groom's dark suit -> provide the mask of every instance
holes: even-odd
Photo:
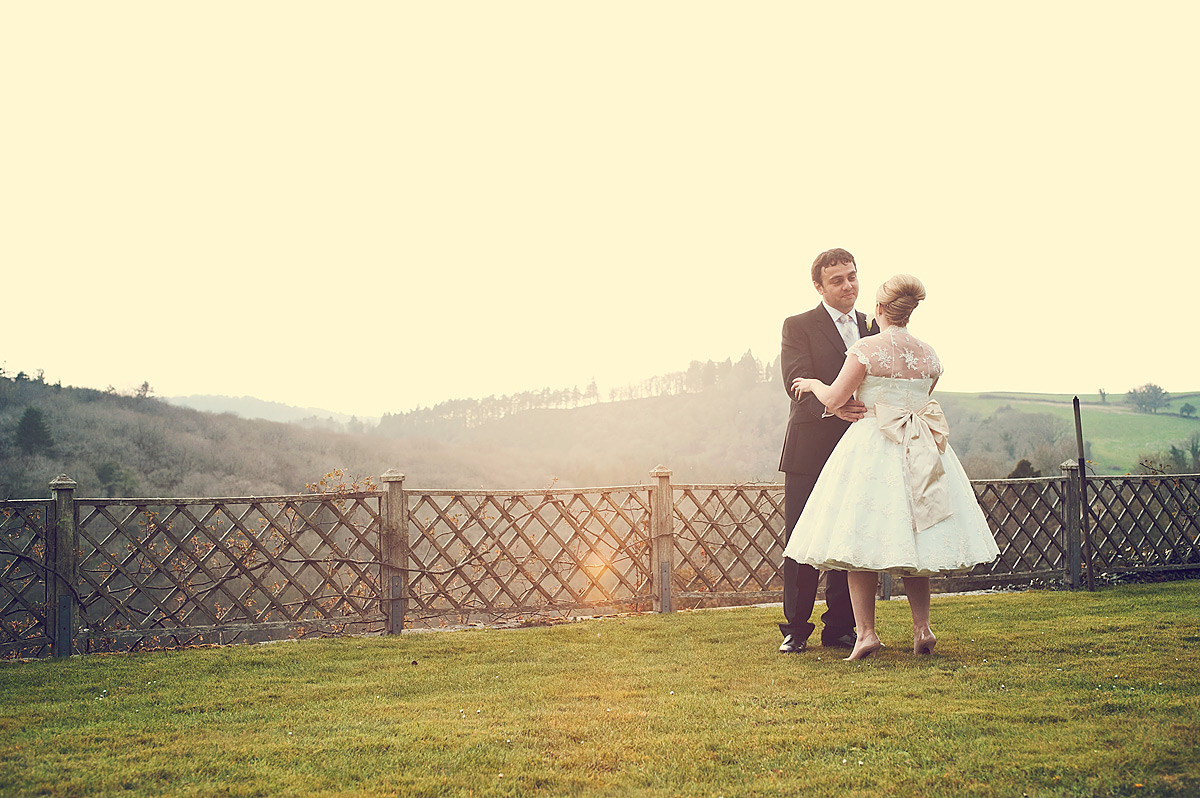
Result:
[[[846,345],[823,303],[808,312],[787,318],[783,324],[781,363],[784,388],[792,399],[779,470],[785,473],[785,528],[789,533],[799,518],[821,470],[850,423],[834,416],[826,416],[826,409],[811,392],[797,401],[790,387],[797,377],[814,377],[828,384],[833,384],[845,361]],[[784,611],[786,622],[780,625],[781,632],[802,641],[807,639],[815,627],[809,621],[815,601],[819,573],[815,568],[784,558]],[[823,615],[822,641],[829,641],[853,632],[854,620],[844,571],[828,571],[826,581],[827,610]],[[869,332],[865,314],[855,311],[861,338],[879,331],[873,327]]]

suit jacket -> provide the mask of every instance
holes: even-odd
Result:
[[[826,461],[850,423],[832,416],[822,418],[826,408],[813,394],[807,392],[799,402],[790,389],[796,377],[814,377],[828,384],[833,384],[845,361],[846,346],[835,324],[821,303],[812,310],[786,319],[783,324],[781,363],[784,388],[792,400],[779,468],[783,472],[818,475]],[[874,324],[868,329],[865,313],[855,311],[861,337],[877,333],[879,329]]]

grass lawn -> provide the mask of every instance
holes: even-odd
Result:
[[[1200,581],[1113,587],[1094,593],[1041,592],[933,597],[933,621],[940,640],[934,656],[913,656],[906,601],[881,602],[878,614],[886,651],[860,663],[843,662],[838,652],[817,648],[791,657],[777,654],[779,609],[770,607],[607,618],[547,627],[353,638],[0,664],[0,795],[267,796],[791,796],[1143,796],[1200,795]]]

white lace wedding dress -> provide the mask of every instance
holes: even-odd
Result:
[[[934,350],[908,333],[906,327],[889,327],[878,335],[861,339],[848,351],[867,367],[867,375],[855,394],[868,408],[868,416],[850,426],[824,467],[785,548],[785,557],[822,568],[880,571],[912,576],[964,569],[998,557],[998,548],[959,460],[944,438],[939,445],[937,431],[948,432],[936,403],[929,400],[932,386],[943,370]]]

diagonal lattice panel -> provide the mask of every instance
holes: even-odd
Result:
[[[1091,530],[1096,564],[1105,570],[1111,570],[1148,565],[1147,554],[1153,559],[1153,552],[1147,552],[1137,545],[1147,537],[1138,527],[1144,523],[1153,524],[1157,515],[1156,508],[1146,502],[1146,497],[1139,489],[1141,485],[1140,481],[1114,480],[1103,485],[1101,489],[1090,493],[1089,509],[1093,514],[1095,525]]]
[[[336,502],[325,502],[315,507],[309,502],[294,501],[280,503],[279,512],[270,517],[269,527],[281,536],[280,553],[275,559],[282,564],[298,566],[305,579],[294,580],[298,585],[317,580],[320,586],[307,597],[307,603],[323,617],[336,617],[342,614],[364,614],[370,611],[366,603],[377,600],[378,588],[375,567],[379,559],[379,547],[369,540],[378,536],[382,519],[361,501],[353,505]]]
[[[1065,488],[1062,480],[1054,477],[1025,480],[1001,480],[972,483],[980,506],[1000,548],[1000,556],[991,562],[978,565],[970,571],[970,576],[1008,576],[1017,577],[1063,570],[1065,558],[1063,548],[1066,509]]]
[[[188,591],[188,586],[170,562],[178,553],[178,546],[158,519],[170,508],[138,503],[126,509],[109,502],[89,506],[79,501],[80,578],[93,588],[83,596],[83,624],[87,630],[130,630],[143,628],[147,625],[183,625],[175,612],[178,605],[172,599],[174,594]]]
[[[582,528],[598,528],[602,532],[593,545],[602,569],[589,572],[590,577],[599,584],[608,575],[631,595],[644,590],[646,574],[634,568],[645,556],[648,544],[646,522],[649,511],[649,505],[627,501],[625,507],[614,503],[608,494],[600,493],[593,502],[586,494],[574,494],[567,510],[582,516],[578,526]],[[630,511],[639,510],[639,518],[635,519]]]
[[[565,491],[428,491],[414,494],[409,513],[408,564],[414,621],[452,615],[462,622],[472,617],[517,615],[547,611],[565,611],[633,602],[648,599],[649,561],[649,492],[647,487],[618,488]]]
[[[373,493],[237,499],[137,500],[79,500],[80,583],[84,590],[81,619],[87,646],[126,648],[197,641],[246,639],[252,626],[259,638],[306,632],[306,624],[377,623],[381,620],[378,580],[381,494]]]
[[[550,564],[551,586],[550,605],[585,606],[589,603],[589,594],[598,583],[586,566],[587,554],[580,551],[585,544],[572,545],[572,541],[581,541],[584,527],[567,510],[560,497],[544,497],[535,505],[527,496],[515,496],[506,501],[503,507],[494,499],[488,501],[500,514],[494,523],[483,517],[479,522],[487,530],[490,543],[500,558],[532,564],[539,560],[530,553],[556,550],[558,554]],[[503,594],[517,607],[521,602],[504,581],[496,580],[491,598],[492,604]],[[505,524],[513,530],[513,537],[506,543],[502,528]],[[591,596],[592,603],[604,602],[606,596]],[[562,520],[565,531],[556,529],[556,520]],[[527,519],[527,523],[518,522],[519,518]]]
[[[1200,475],[1134,476],[1102,480],[1088,480],[1090,530],[1096,568],[1106,571],[1146,570],[1167,570],[1200,565]]]
[[[0,658],[47,656],[51,642],[46,620],[46,527],[51,508],[47,501],[0,501]]]
[[[260,552],[254,550],[259,541],[256,536],[243,534],[239,539],[238,519],[227,518],[224,505],[216,504],[206,507],[177,507],[176,512],[190,522],[192,530],[208,530],[201,538],[192,538],[191,545],[181,548],[185,555],[206,578],[194,587],[206,591],[217,591],[234,605],[241,616],[262,620],[264,611],[255,607],[255,591],[266,597],[268,604],[278,605],[270,591],[264,586],[256,572]],[[242,590],[230,589],[236,584],[238,575],[245,578],[246,585]],[[205,602],[197,601],[193,604],[198,612],[205,608]]]
[[[780,485],[676,485],[675,490],[676,586],[683,593],[716,593],[776,591],[782,589],[781,558],[783,543],[783,493]]]
[[[1172,565],[1200,563],[1200,475],[1166,477],[1148,482],[1158,498],[1163,511],[1161,518],[1162,537],[1159,542],[1163,547],[1167,564]]]
[[[1137,532],[1137,525],[1147,517],[1154,517],[1138,496],[1136,483],[1131,486],[1124,480],[1112,480],[1097,486],[1089,482],[1089,510],[1092,523],[1089,531],[1091,536],[1094,566],[1102,571],[1114,571],[1144,563],[1140,552],[1130,544],[1131,538],[1134,542],[1142,536]]]
[[[473,510],[483,504],[482,500],[471,501],[467,497],[451,496],[441,503],[432,495],[422,495],[410,512],[410,526],[408,555],[410,574],[410,595],[419,610],[454,609],[462,612],[468,605],[487,606],[487,596],[476,587],[473,572],[485,567],[480,548],[472,544],[480,541],[483,534],[473,527],[478,516]],[[540,584],[540,573],[531,578]]]
[[[265,570],[258,580],[265,586],[269,578],[274,578],[271,591],[291,601],[272,611],[282,613],[286,620],[325,619],[334,620],[367,615],[375,611],[379,599],[378,572],[378,547],[364,542],[379,537],[381,527],[378,497],[372,496],[368,503],[360,495],[312,501],[307,497],[296,497],[255,504],[253,517],[247,512],[239,521],[240,528],[247,528],[252,518],[259,525],[256,538],[268,544],[260,547],[255,567]]]
[[[603,520],[604,513],[578,506],[584,497],[577,493],[564,500],[561,494],[508,493],[501,495],[444,494],[423,496],[410,514],[420,534],[411,536],[415,602],[425,609],[437,608],[427,599],[435,596],[443,607],[461,611],[485,609],[489,611],[547,606],[580,604],[613,599],[614,593],[604,590],[604,538],[621,541],[620,523]],[[619,562],[613,570],[617,577],[629,580]],[[614,519],[621,517],[623,510],[606,513]],[[599,526],[601,535],[589,534],[589,529]],[[620,508],[610,497],[601,501]],[[588,594],[599,586],[600,595]]]
[[[334,612],[370,613],[369,603],[376,600],[378,592],[376,564],[381,561],[380,537],[383,521],[378,508],[360,497],[351,504],[347,502],[335,502],[327,505],[335,518],[328,538],[333,559],[345,565],[345,570],[339,574],[340,584],[339,600],[332,607]],[[370,518],[369,523],[363,525],[362,520]]]

